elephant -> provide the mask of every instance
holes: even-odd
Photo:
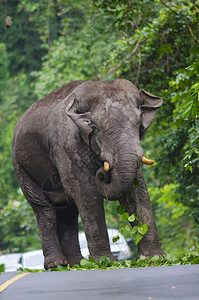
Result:
[[[164,255],[160,245],[157,229],[147,188],[141,170],[142,161],[152,165],[153,161],[145,158],[143,149],[140,142],[163,102],[162,99],[144,90],[140,90],[132,83],[124,78],[107,81],[74,81],[66,84],[31,105],[18,121],[15,128],[12,146],[12,156],[14,168],[23,193],[32,208],[37,220],[44,257],[44,266],[46,270],[58,266],[79,264],[82,258],[78,238],[78,216],[80,215],[88,243],[90,255],[97,261],[102,255],[109,257],[111,261],[116,260],[110,250],[104,211],[104,198],[111,201],[116,201],[125,206],[126,211],[130,214],[136,213],[140,221],[148,225],[148,231],[138,244],[137,258],[143,255],[147,257],[155,255],[160,256]],[[135,185],[135,180],[140,184]]]

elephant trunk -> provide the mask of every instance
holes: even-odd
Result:
[[[114,156],[113,162],[109,166],[109,162],[107,161],[104,162],[104,166],[100,168],[97,172],[96,177],[96,182],[99,192],[106,198],[110,200],[117,200],[125,195],[129,192],[133,185],[137,170],[140,165],[143,152],[141,146],[137,147],[133,144],[129,146],[129,141],[127,145],[124,150],[124,146],[119,149]],[[134,150],[137,148],[137,151]]]

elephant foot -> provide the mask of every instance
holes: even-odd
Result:
[[[141,251],[138,251],[137,255],[137,259],[141,258],[139,257],[141,256],[145,256],[146,258],[147,259],[151,257],[152,256],[158,256],[162,257],[166,256],[162,249],[161,248],[159,249],[151,249],[147,250],[145,249]]]
[[[67,257],[67,261],[70,266],[72,267],[74,265],[79,265],[81,260],[83,259],[83,256],[73,256],[69,257],[71,256],[65,256]]]
[[[57,256],[59,255],[54,256],[50,255],[52,256],[47,256],[44,261],[44,267],[46,270],[57,267],[59,265],[63,266],[67,266],[67,262],[66,258],[62,255]]]
[[[104,253],[100,255],[89,255],[94,258],[95,261],[99,261],[99,259],[103,256],[107,257],[111,260],[109,261],[118,261],[118,259],[114,256],[111,254],[104,254]]]

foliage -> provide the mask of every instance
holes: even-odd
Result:
[[[17,75],[21,71],[29,72],[33,69],[36,70],[40,67],[42,57],[46,51],[42,48],[42,42],[40,37],[37,32],[36,27],[38,20],[33,23],[30,16],[31,12],[27,10],[25,6],[19,3],[23,1],[14,0],[12,1],[1,1],[0,4],[1,17],[0,20],[0,30],[1,42],[5,44],[8,52],[9,64],[9,69],[12,74]],[[13,24],[8,30],[5,30],[4,25],[4,21],[7,15],[11,16]]]
[[[0,47],[0,213],[0,248],[5,251],[25,251],[37,248],[39,239],[33,214],[20,192],[11,162],[11,146],[14,127],[19,117],[35,100],[70,80],[111,79],[119,77],[129,79],[139,87],[161,96],[164,100],[164,106],[160,109],[155,121],[149,129],[142,143],[147,155],[153,156],[157,161],[154,167],[142,167],[148,185],[163,248],[166,253],[178,253],[188,249],[196,243],[199,236],[198,166],[199,122],[198,123],[199,61],[198,57],[199,49],[199,28],[198,24],[199,8],[196,0],[176,0],[170,1],[160,0],[120,1],[88,0],[84,1],[46,0],[42,1],[24,0],[0,1],[1,16],[0,21],[1,42]],[[105,203],[107,226],[119,228],[121,223],[128,223],[126,214],[122,216],[123,222],[118,218],[117,207],[118,203]],[[12,19],[13,25],[6,30],[3,23],[8,14]],[[193,220],[197,230],[193,227]],[[131,233],[125,233],[126,237]]]
[[[0,264],[0,276],[2,271],[3,273],[5,270],[5,265],[4,264]]]
[[[89,270],[108,270],[122,268],[133,268],[142,267],[161,266],[184,265],[195,264],[199,264],[199,249],[194,248],[189,251],[185,252],[178,256],[171,256],[164,257],[154,256],[147,259],[142,255],[137,261],[130,260],[116,261],[112,261],[107,257],[104,256],[100,257],[99,261],[95,261],[91,256],[89,259],[82,259],[79,265],[74,265],[72,268],[69,264],[65,267],[59,266],[55,268],[50,269],[46,271],[41,269],[33,270],[26,268],[24,269],[20,268],[20,271],[25,272],[29,272],[34,273],[38,272],[67,271],[73,271],[82,270],[80,271]]]
[[[75,26],[76,15],[68,16],[68,21],[63,26],[64,33],[53,42],[47,54],[43,58],[43,62],[41,70],[36,72],[32,72],[31,75],[36,78],[35,91],[38,97],[42,97],[51,91],[63,85],[64,83],[75,80],[87,80],[91,78],[95,80],[99,79],[99,67],[106,61],[116,39],[116,35],[114,33],[110,34],[111,29],[109,25],[110,22],[108,18],[95,19],[90,15],[85,16],[85,11],[81,10],[82,18],[82,22],[79,28],[74,30],[71,26]],[[67,34],[72,29],[74,34]],[[86,9],[92,9],[87,7],[89,2],[86,2]],[[106,22],[106,28],[102,27],[104,22]],[[73,4],[73,9],[75,9],[75,5]],[[106,42],[108,38],[109,43]]]
[[[178,201],[179,195],[177,191],[179,187],[174,184],[170,184],[164,186],[160,188],[149,187],[149,191],[151,200],[155,213],[155,217],[157,225],[159,232],[159,236],[163,250],[167,254],[178,254],[184,251],[187,251],[196,244],[195,233],[193,228],[192,219],[190,216],[190,208],[184,205]]]
[[[136,246],[143,237],[147,231],[148,229],[147,224],[143,224],[139,219],[136,214],[129,215],[129,213],[125,212],[125,207],[122,205],[118,205],[117,210],[118,214],[120,214],[121,218],[121,223],[119,227],[119,231],[122,235],[124,234],[128,235],[127,234],[135,235],[136,239],[135,242]],[[135,224],[133,228],[131,227],[130,223],[134,223],[135,221]],[[117,241],[116,238],[115,241]]]
[[[0,91],[4,90],[4,85],[6,84],[6,80],[7,80],[9,76],[8,67],[8,61],[6,49],[5,44],[1,43],[0,44]]]
[[[8,204],[2,209],[0,209],[0,242],[1,240],[0,249],[9,249],[13,252],[23,252],[24,250],[29,251],[34,250],[35,247],[40,249],[40,242],[39,238],[38,229],[36,228],[32,210],[27,202],[23,197],[21,193],[18,196],[18,200],[10,200]],[[3,254],[10,253],[8,250],[3,252],[5,253]]]
[[[1,86],[0,93],[0,105],[1,109],[0,114],[0,193],[1,197],[0,206],[0,249],[5,251],[3,253],[18,252],[22,252],[25,250],[32,250],[35,246],[40,244],[38,234],[38,230],[35,230],[35,220],[32,212],[28,204],[24,199],[18,186],[12,163],[11,147],[14,128],[17,120],[24,109],[28,107],[28,105],[25,101],[25,99],[29,99],[30,92],[28,88],[24,88],[27,84],[27,76],[23,74],[17,76],[11,77],[8,71],[4,72],[5,66],[8,66],[8,57],[5,45],[2,43],[0,49],[3,49],[4,55],[0,56],[0,60],[2,59],[2,63],[0,62],[0,74],[6,74],[0,81]]]

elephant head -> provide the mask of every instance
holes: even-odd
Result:
[[[67,113],[77,127],[83,140],[96,156],[96,161],[101,164],[96,173],[96,184],[100,193],[110,200],[116,200],[126,194],[132,187],[136,174],[137,170],[140,166],[141,161],[151,164],[154,162],[143,158],[144,152],[141,146],[140,141],[153,120],[159,108],[163,103],[162,99],[143,90],[138,90],[130,81],[121,79],[106,82],[94,81],[89,81],[82,84],[73,92],[71,101],[67,108]]]

